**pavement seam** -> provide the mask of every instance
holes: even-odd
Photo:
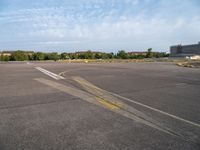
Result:
[[[184,134],[179,133],[173,129],[166,127],[156,121],[151,118],[150,118],[139,111],[135,110],[132,108],[131,108],[122,102],[118,100],[119,102],[123,104],[126,108],[122,107],[120,108],[130,113],[137,116],[139,118],[143,120],[140,120],[140,121],[147,125],[157,129],[173,135],[180,137],[185,140],[188,141],[194,142],[195,143],[199,143],[199,140],[195,138],[189,136],[182,135]],[[104,98],[106,94],[107,95],[110,95],[108,94],[115,96],[115,100],[116,98],[117,97],[123,99],[126,97],[123,97],[114,93],[109,92],[102,89],[98,87],[97,87],[91,83],[84,79],[80,77],[72,77],[73,81],[74,80],[83,86],[88,92],[99,96]],[[152,108],[149,106],[142,104],[143,107],[148,108],[155,111],[160,113],[174,118],[175,119],[181,120],[182,121],[186,121],[183,119],[175,116],[161,111],[156,109]],[[141,103],[137,102],[136,103],[141,106]],[[110,102],[110,103],[114,103],[113,102],[112,100],[108,102]],[[112,99],[114,98],[110,97],[108,98]],[[132,102],[133,101],[129,99],[129,101],[130,101]],[[141,121],[144,120],[145,122]],[[196,124],[191,124],[194,125]],[[133,119],[132,117],[131,119]]]
[[[107,104],[109,104],[113,105],[115,101],[116,102],[122,103],[122,107],[120,107],[118,106],[119,109],[109,109],[110,110],[116,113],[133,120],[135,121],[151,127],[158,130],[163,132],[180,138],[186,141],[188,141],[192,142],[196,144],[198,143],[198,140],[188,137],[185,137],[185,136],[174,131],[167,127],[162,126],[159,122],[157,122],[153,119],[147,116],[141,112],[132,107],[131,107],[126,104],[122,102],[118,99],[113,100],[113,97],[109,95],[109,97],[107,94],[104,96],[105,93],[101,93],[101,90],[102,89],[98,88],[100,91],[96,91],[100,93],[98,94],[91,92],[86,92],[78,89],[69,85],[69,86],[64,85],[54,81],[49,80],[42,78],[36,78],[35,80],[39,82],[52,87],[63,92],[67,93],[71,95],[79,98],[88,102],[105,108],[108,109],[108,106]],[[97,96],[104,100],[107,103],[106,106],[105,103],[103,104],[96,99]],[[92,87],[95,87],[93,84]]]
[[[54,103],[70,102],[73,101],[80,101],[80,99],[78,98],[72,98],[71,100],[67,100],[53,101],[41,103],[37,103],[24,105],[19,106],[21,105],[17,106],[12,106],[4,107],[0,107],[0,110],[10,109],[21,108],[35,106],[40,105],[44,105]]]
[[[110,94],[119,98],[121,98],[132,103],[135,103],[136,104],[152,110],[160,113],[171,117],[175,119],[180,120],[184,122],[188,123],[199,128],[200,128],[200,125],[197,123],[195,123],[185,119],[179,117],[168,113],[155,108],[149,106],[141,103],[122,96],[115,93],[114,93],[107,91],[104,90],[99,88],[100,87],[97,87],[94,85],[90,83],[86,80],[82,78],[78,77],[72,77],[74,80],[79,82],[82,83],[84,82],[85,85],[90,86],[93,88],[97,89],[98,90],[102,90],[100,91],[106,92]]]

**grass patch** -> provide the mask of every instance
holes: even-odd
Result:
[[[196,68],[200,68],[200,61],[183,61],[185,62],[181,62],[177,63],[177,65],[183,67]]]

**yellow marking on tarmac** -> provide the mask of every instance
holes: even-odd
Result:
[[[80,77],[73,77],[74,80],[79,83],[86,87],[91,89],[95,91],[100,93],[100,92],[109,94],[115,97],[118,97],[119,98],[127,101],[138,105],[149,109],[156,112],[164,115],[175,119],[189,124],[197,127],[200,128],[200,124],[190,121],[174,115],[168,113],[163,111],[149,106],[133,100],[119,95],[111,92],[109,92],[98,87],[94,85],[88,81]]]
[[[79,83],[84,87],[85,87],[86,91],[81,90],[69,85],[64,85],[57,82],[56,82],[42,78],[36,78],[35,80],[39,82],[52,87],[56,89],[74,96],[84,100],[88,102],[108,109],[111,111],[138,122],[142,123],[153,128],[161,131],[174,136],[179,137],[187,141],[195,142],[196,143],[200,143],[199,138],[200,137],[196,134],[194,132],[192,137],[191,134],[187,134],[187,132],[183,132],[177,131],[176,128],[170,128],[167,126],[159,122],[139,111],[133,107],[121,101],[120,101],[119,97],[113,95],[109,92],[99,88],[85,80],[79,77],[79,78],[82,82],[81,83],[77,81]]]
[[[163,124],[149,116],[131,106],[121,101],[122,99],[127,101],[152,110],[156,112],[173,118],[177,120],[182,121],[191,125],[196,125],[194,126],[199,127],[199,124],[198,124],[170,114],[157,109],[151,107],[141,103],[137,102],[108,91],[102,89],[98,87],[86,80],[80,77],[77,76],[73,77],[72,78],[72,79],[81,85],[90,93],[104,99],[100,101],[103,102],[103,106],[104,105],[108,103],[112,105],[110,107],[110,105],[105,108],[109,108],[108,107],[112,108],[113,105],[116,106],[114,103],[116,102],[116,100],[122,104],[123,104],[123,107],[117,106],[118,108],[117,110],[114,106],[115,109],[110,109],[110,110],[122,115],[126,117],[142,123],[169,134],[180,137],[188,141],[192,141],[195,142],[200,143],[199,138],[199,136],[193,132],[193,134],[197,137],[192,136],[186,132],[178,132],[175,127],[170,127],[167,125]]]
[[[102,98],[98,97],[96,97],[97,101],[106,107],[112,110],[116,109],[114,110],[119,109],[122,107],[120,103],[116,101],[117,102],[112,102],[112,103]]]

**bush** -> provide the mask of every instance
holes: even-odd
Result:
[[[2,54],[0,54],[0,61],[9,61],[10,59],[10,57],[8,56],[6,56]]]
[[[38,53],[34,53],[33,56],[33,60],[44,60],[45,58],[45,54],[41,52],[36,52]]]
[[[123,50],[119,51],[118,50],[117,57],[117,58],[122,59],[127,59],[128,58],[128,54]]]
[[[12,54],[10,59],[13,61],[23,61],[28,60],[28,56],[25,52],[21,51],[17,50],[19,51],[17,51],[13,53]]]
[[[52,60],[56,61],[59,60],[60,57],[59,57],[58,53],[54,52],[52,54],[51,52],[48,56],[48,60]]]

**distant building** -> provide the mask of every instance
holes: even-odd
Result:
[[[147,52],[138,51],[134,51],[132,52],[128,52],[129,55],[138,56],[139,55],[146,56],[147,54]]]
[[[2,51],[0,54],[0,55],[7,56],[11,56],[14,51]]]
[[[200,55],[200,41],[198,44],[186,45],[181,45],[171,46],[170,49],[170,55],[176,57],[184,57],[189,56]]]
[[[145,56],[149,53],[145,51],[131,51],[133,52],[128,52],[129,55],[134,56]],[[161,53],[159,52],[150,52],[154,55]]]
[[[1,53],[0,51],[0,55],[6,56],[10,56],[15,52],[17,51],[2,51]],[[34,52],[32,51],[23,51],[24,53],[31,56],[31,54],[32,56]]]

